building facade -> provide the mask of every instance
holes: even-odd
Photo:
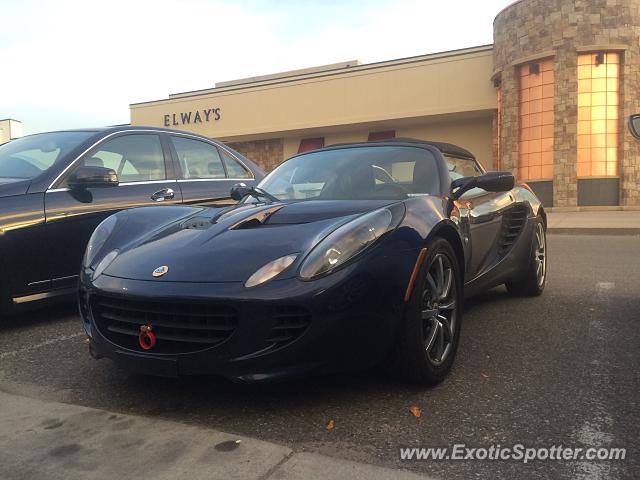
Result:
[[[21,122],[17,120],[11,119],[0,119],[0,144],[6,143],[10,140],[21,137],[23,134],[23,127]]]
[[[640,112],[640,0],[520,0],[500,12],[494,22],[494,45],[368,64],[355,61],[216,84],[215,88],[171,95],[165,99],[131,105],[131,124],[162,126],[198,133],[225,141],[268,170],[295,153],[337,143],[399,137],[407,137],[452,142],[472,151],[486,168],[512,170],[520,180],[527,181],[547,205],[560,207],[625,205],[640,206],[640,146],[625,126],[629,115]]]

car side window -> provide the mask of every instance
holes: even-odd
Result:
[[[452,180],[459,179],[457,178],[476,176],[482,175],[482,172],[474,160],[462,159],[446,155],[444,156],[449,172],[449,174]]]
[[[107,141],[100,145],[81,160],[77,168],[81,166],[93,166],[109,168],[116,172],[121,183],[160,180],[166,179],[166,171],[163,153],[159,136],[148,134],[134,134],[121,136]]]
[[[250,172],[235,159],[230,156],[226,151],[220,150],[227,170],[228,178],[233,179],[242,179],[253,178],[252,172]]]
[[[171,138],[177,154],[181,170],[183,179],[222,179],[226,178],[224,167],[217,148],[213,145],[197,140],[176,136],[172,136]]]

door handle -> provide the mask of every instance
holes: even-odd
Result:
[[[161,202],[167,200],[173,199],[175,195],[174,190],[170,188],[165,188],[163,189],[158,191],[152,194],[150,198],[154,201],[159,202]]]

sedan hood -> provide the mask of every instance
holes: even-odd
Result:
[[[362,214],[395,202],[396,201],[309,201],[233,207],[224,211],[217,209],[204,209],[181,218],[152,232],[148,232],[119,247],[120,253],[109,267],[104,271],[106,275],[128,279],[179,282],[244,282],[258,269],[273,260],[291,254],[298,254],[297,261],[278,278],[287,278],[293,276],[299,263],[308,251],[321,239],[340,225]],[[153,278],[152,271],[161,266],[169,267],[167,273],[160,278]],[[127,228],[136,223],[136,211],[129,211]]]
[[[30,180],[25,179],[21,178],[14,178],[0,177],[0,197],[5,197],[17,195],[22,195],[26,193],[30,184]]]

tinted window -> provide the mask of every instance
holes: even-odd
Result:
[[[28,136],[11,141],[0,146],[0,177],[17,178],[33,178],[51,167],[68,153],[96,132],[63,132],[47,133]]]
[[[232,179],[236,179],[253,178],[252,174],[246,169],[236,160],[222,150],[221,152],[223,156],[225,165],[227,169],[228,177]]]
[[[159,135],[125,135],[107,141],[100,145],[92,152],[82,159],[80,165],[104,167],[113,169],[118,175],[120,182],[128,182],[161,180],[166,179],[166,173],[164,160]]]
[[[428,150],[415,147],[381,147],[355,147],[309,153],[297,156],[283,163],[264,179],[259,186],[280,199],[400,199],[418,195],[431,194],[440,195],[440,179],[436,159]]]
[[[201,141],[175,136],[172,139],[178,158],[182,173],[182,178],[187,179],[217,179],[226,178],[224,168],[218,150],[215,146]]]

